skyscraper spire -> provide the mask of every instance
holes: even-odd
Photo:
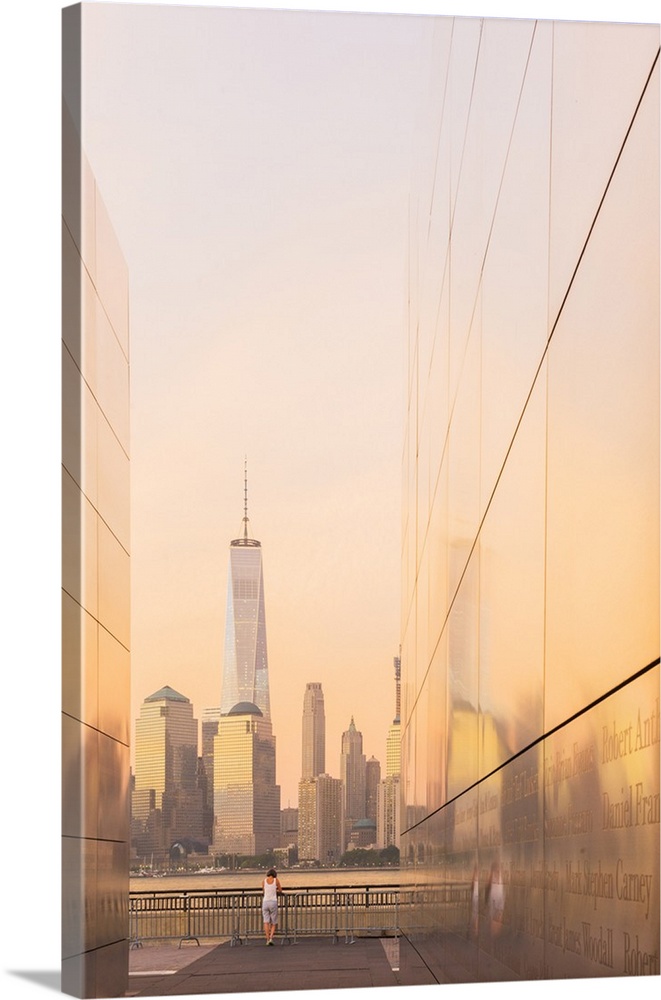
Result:
[[[243,536],[244,540],[248,540],[248,495],[247,472],[247,456],[245,456],[244,463],[244,516],[243,520],[244,530]]]
[[[257,540],[252,538],[249,531],[248,502],[247,456],[244,457],[244,512],[242,520],[242,532],[240,537],[231,541],[231,546],[244,546],[259,547],[261,543]]]
[[[395,717],[393,720],[393,724],[399,724],[401,720],[400,718],[401,712],[401,645],[400,645],[398,655],[394,659],[395,678],[396,688],[396,706]]]

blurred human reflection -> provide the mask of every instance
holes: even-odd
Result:
[[[503,917],[505,894],[500,865],[499,861],[493,861],[491,867],[489,877],[485,892],[486,911],[490,938],[493,940],[501,934],[503,927]]]
[[[478,934],[479,924],[479,880],[478,867],[476,863],[474,867],[471,883],[471,906],[468,932],[470,938],[476,938]]]

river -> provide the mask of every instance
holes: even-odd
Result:
[[[259,889],[266,872],[259,870],[233,871],[229,870],[211,874],[205,873],[174,874],[155,877],[130,877],[130,892],[149,891],[204,891],[216,889]],[[281,869],[278,873],[283,889],[290,890],[314,886],[325,887],[354,887],[400,885],[400,868],[381,868],[357,869],[338,868],[328,869]]]

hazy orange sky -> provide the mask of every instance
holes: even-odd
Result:
[[[405,406],[408,224],[412,139],[429,80],[433,19],[418,15],[338,13],[95,3],[85,5],[83,23],[83,143],[129,265],[131,314],[131,424],[132,722],[146,696],[167,683],[191,699],[197,718],[220,701],[228,545],[242,530],[244,460],[247,455],[251,530],[263,547],[271,703],[282,805],[296,804],[300,772],[302,700],[307,681],[321,681],[326,699],[326,771],[339,775],[340,737],[352,717],[364,736],[364,752],[385,762],[385,738],[396,704],[392,662],[399,645],[401,463]]]
[[[145,697],[167,683],[191,699],[197,716],[219,704],[229,541],[241,532],[244,456],[247,460],[251,531],[263,546],[271,702],[283,806],[296,803],[300,770],[302,701],[307,681],[322,682],[327,716],[327,771],[339,776],[340,738],[353,716],[364,737],[364,752],[385,762],[385,738],[395,710],[393,659],[399,643],[400,490],[403,435],[410,146],[431,34],[429,18],[102,4],[86,6],[83,21],[83,142],[128,262],[131,306],[131,425],[132,721]]]

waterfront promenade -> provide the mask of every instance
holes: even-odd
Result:
[[[130,951],[128,996],[135,997],[329,989],[432,984],[436,981],[414,952],[401,939],[368,937],[357,939],[352,944],[334,943],[330,937],[314,937],[287,944],[277,939],[273,947],[267,947],[263,941],[256,939],[247,944],[232,947],[229,941],[216,945],[194,943],[149,945]]]

